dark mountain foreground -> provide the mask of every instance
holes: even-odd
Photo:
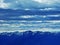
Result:
[[[0,45],[60,45],[60,32],[56,33],[58,32],[49,33],[51,32],[42,32],[36,31],[38,32],[25,31],[27,32],[12,32],[8,33],[6,32],[0,33]]]

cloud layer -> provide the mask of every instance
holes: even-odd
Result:
[[[0,6],[1,4],[0,8],[4,8],[17,9],[34,9],[47,8],[60,8],[59,4],[60,6],[60,1],[58,0],[48,0],[50,1],[46,0],[0,0]]]
[[[11,10],[9,14],[8,11],[5,15],[5,13],[0,13],[0,31],[9,31],[13,30],[11,31],[18,30],[34,30],[47,31],[51,31],[55,29],[57,32],[57,30],[60,31],[59,28],[60,30],[60,14],[56,14],[57,12],[53,12],[55,13],[51,12],[47,12],[49,13],[46,15],[27,15],[29,14],[25,15],[19,15],[22,13],[17,13],[19,14],[18,16],[16,11],[16,13],[14,12],[13,14],[13,10],[11,15]],[[43,10],[45,11],[46,14],[46,11],[44,10],[59,10],[60,8],[60,1],[58,0],[48,0],[50,1],[46,0],[0,0],[0,8],[9,9],[23,9],[28,10],[33,9],[39,9],[40,11]],[[37,11],[35,10],[32,12]],[[50,14],[51,13],[51,15],[47,15]],[[3,12],[4,12],[4,11],[3,10]],[[58,12],[58,13],[59,13],[60,12]],[[53,13],[53,14],[52,15],[52,13]],[[56,15],[53,15],[54,14]],[[6,18],[6,16],[7,16],[7,17]],[[20,20],[20,21],[19,22],[19,20]],[[53,22],[53,20],[54,20],[54,21]]]

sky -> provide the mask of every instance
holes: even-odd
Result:
[[[50,9],[53,8],[51,9],[60,8],[60,0],[0,0],[0,8],[11,9],[41,9],[42,8],[46,9]]]
[[[52,31],[60,31],[59,29],[60,29],[60,0],[0,0],[0,8],[3,9],[3,10],[0,10],[0,33],[1,31],[17,31],[18,30],[18,31],[22,31],[22,30],[32,30],[32,31],[37,31],[38,30],[38,31],[51,31],[52,32]],[[20,13],[21,11],[18,11],[17,9],[24,9],[26,11],[27,10],[28,11],[28,10],[31,10],[31,12],[34,12],[35,14],[29,15],[30,14],[30,12],[27,13],[27,12],[26,13],[24,12],[24,13],[22,12],[23,14],[26,14],[26,15],[21,15],[21,13]],[[35,10],[35,9],[37,9],[41,11],[42,10],[42,12],[40,12],[41,13],[44,12],[43,14],[45,13],[46,15],[42,15],[42,14],[38,15],[35,12],[39,12],[39,11]],[[12,10],[9,11],[9,9],[16,9],[16,10],[14,10],[12,11]],[[5,11],[2,11],[6,9],[8,9],[8,10]],[[50,12],[50,10],[54,10],[54,11]],[[48,13],[43,11],[48,11]],[[13,11],[16,11],[16,12],[13,12]],[[33,11],[32,9],[34,9]],[[56,11],[54,12],[54,11]],[[57,12],[57,11],[59,11]],[[48,11],[49,10],[49,11]],[[29,14],[28,14],[29,13]]]

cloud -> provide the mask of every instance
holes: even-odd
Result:
[[[0,0],[0,8],[8,8],[9,7],[9,3],[4,3],[4,0]]]
[[[29,8],[35,8],[33,7],[38,8],[36,6],[38,5],[36,4],[35,3],[35,2],[31,0],[32,1],[25,0],[27,1],[23,0],[15,0],[11,1],[13,0],[7,1],[6,0],[3,2],[8,3],[10,3],[10,8],[16,8],[20,9]]]
[[[27,30],[34,31],[52,31],[50,32],[55,31],[59,31],[60,27],[60,21],[55,21],[57,20],[51,21],[53,20],[49,21],[16,21],[12,20],[14,21],[5,21],[5,23],[0,24],[0,31],[17,31],[18,29],[18,31],[22,30],[22,31],[26,30],[27,32]],[[0,22],[4,22],[4,20],[0,20]],[[16,22],[17,22],[17,23],[16,24]],[[43,22],[43,23],[42,24],[42,22]]]
[[[20,18],[35,18],[36,16],[24,15],[26,16],[20,16]]]
[[[48,0],[50,1],[46,0],[1,0],[0,3],[1,7],[0,5],[0,8],[4,8],[17,9],[34,9],[47,8],[54,8],[52,7],[56,8],[59,8],[60,6],[60,1],[58,0]]]
[[[59,13],[58,15],[49,15],[46,17],[60,17]]]
[[[39,3],[43,3],[49,5],[56,3],[60,2],[58,1],[60,0],[33,0]]]
[[[50,4],[54,3],[52,2],[54,1],[48,0],[50,1],[46,0],[33,0],[39,3]]]
[[[45,8],[43,9],[39,9],[44,11],[45,9],[46,11],[51,10],[55,10],[57,8]]]

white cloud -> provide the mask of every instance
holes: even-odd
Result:
[[[25,22],[25,23],[21,23],[19,24],[17,23],[17,24],[15,24],[13,23],[13,24],[0,24],[0,29],[2,31],[4,30],[4,31],[17,31],[17,30],[19,31],[22,30],[23,31],[23,30],[26,30],[27,31],[27,30],[30,30],[30,31],[43,31],[43,32],[46,32],[47,31],[47,32],[55,32],[55,31],[58,32],[60,28],[57,27],[56,26],[60,26],[60,25],[57,24],[60,23],[60,21],[57,21],[55,20],[55,21],[45,21],[45,22],[50,22],[50,23],[40,23],[40,22],[42,22],[42,21],[21,21],[21,22]],[[2,19],[1,22],[5,22]],[[56,27],[56,28],[53,29],[53,27]],[[17,22],[20,22],[20,21],[17,21]],[[43,28],[40,28],[40,27],[43,27]],[[9,21],[7,21],[8,23]],[[10,22],[12,22],[11,20]],[[15,22],[14,20],[13,22]],[[1,28],[1,26],[3,27]],[[9,27],[7,28],[7,27]],[[33,22],[34,22],[34,23]],[[39,22],[39,23],[38,22]],[[25,24],[26,23],[26,24]],[[50,26],[51,26],[51,27]],[[29,28],[30,28],[30,29]]]
[[[0,0],[0,8],[8,8],[16,10],[17,9],[23,9],[28,10],[33,9],[37,9],[47,7],[55,7],[53,8],[58,7],[60,7],[59,3],[60,5],[60,1],[58,0]],[[43,10],[47,10],[48,9],[46,8]],[[48,10],[52,10],[50,8]],[[42,10],[43,9],[41,9],[41,10]]]
[[[32,10],[27,8],[26,8],[25,10]]]
[[[58,15],[49,15],[46,17],[60,17],[59,13]]]
[[[34,18],[36,16],[25,15],[27,16],[20,16],[20,18]]]
[[[39,9],[43,11],[44,10],[48,10],[46,11],[51,10],[55,10],[57,8],[45,8],[43,9]]]
[[[0,0],[0,8],[8,8],[10,4],[8,3],[4,3],[4,0]]]
[[[54,2],[59,2],[59,0],[33,0],[40,3],[42,3],[50,5],[56,3]]]
[[[22,32],[31,31],[35,33],[37,32],[35,31],[47,32],[55,33],[60,32],[60,29],[56,29],[46,28],[42,28],[44,29],[40,29],[28,30],[4,30],[4,29],[0,31],[0,33],[6,32],[10,33],[11,32],[17,32],[15,31]]]
[[[0,22],[5,22],[5,20],[0,20]]]
[[[60,20],[52,20],[48,21],[45,22],[57,23],[60,23]]]

